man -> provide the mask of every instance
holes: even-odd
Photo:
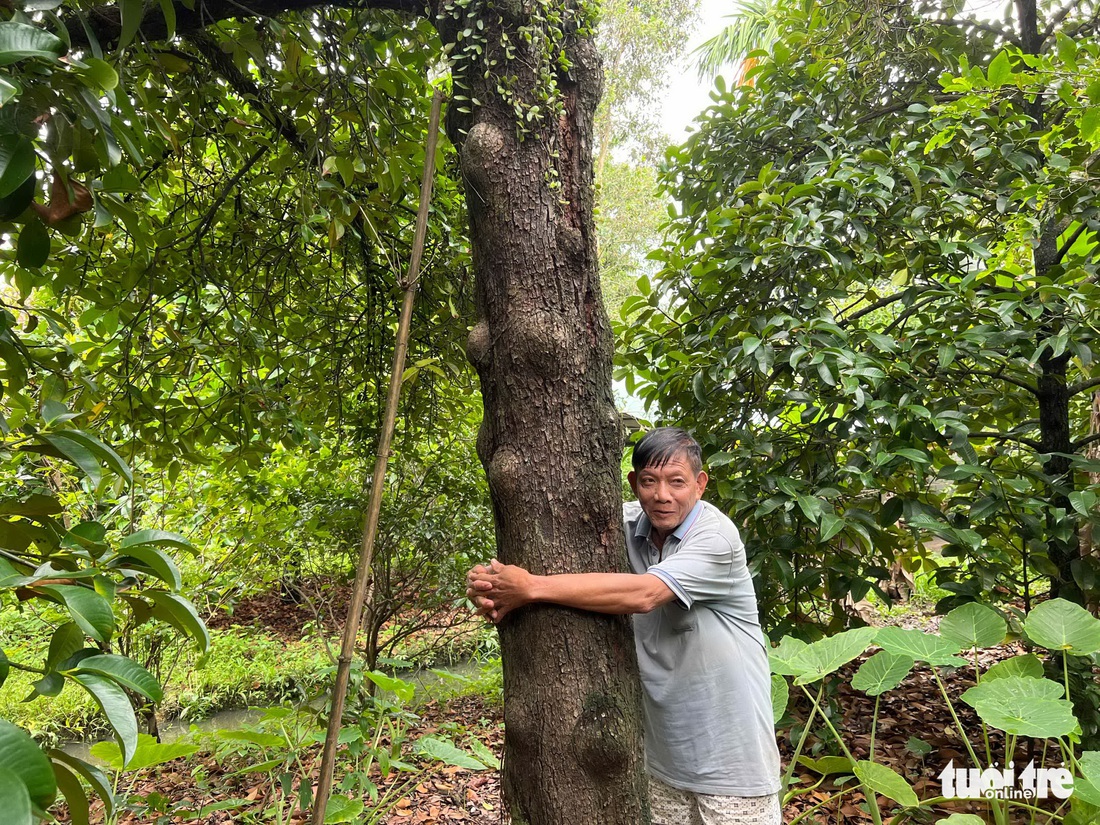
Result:
[[[720,510],[701,499],[709,477],[702,470],[700,447],[686,431],[664,427],[648,433],[634,448],[629,482],[639,502],[624,503],[624,523],[631,574],[596,573],[537,576],[520,567],[492,562],[469,571],[467,593],[490,620],[498,623],[508,612],[534,602],[547,602],[596,612],[634,615],[633,623],[644,696],[646,765],[650,780],[650,800],[654,825],[779,825],[782,820],[778,796],[780,767],[772,716],[769,666],[752,583],[738,530]]]

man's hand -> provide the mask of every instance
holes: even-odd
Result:
[[[494,623],[499,623],[510,610],[523,606],[531,601],[530,588],[532,577],[525,569],[514,565],[505,565],[494,559],[489,566],[479,565],[470,570],[467,576],[467,595],[477,607],[479,613]]]

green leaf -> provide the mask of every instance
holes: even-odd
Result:
[[[48,751],[48,755],[53,762],[62,763],[75,773],[83,778],[100,798],[104,805],[107,822],[113,818],[115,803],[111,784],[101,769],[63,751],[59,749],[52,749]]]
[[[789,686],[784,676],[777,674],[772,674],[771,679],[771,693],[773,713],[773,723],[777,724],[785,713],[789,700]]]
[[[66,622],[56,628],[51,638],[46,664],[47,669],[54,669],[61,663],[83,648],[85,636],[83,632],[75,622]]]
[[[472,736],[469,740],[469,747],[478,761],[484,764],[490,769],[499,770],[501,766],[500,759],[486,745]]]
[[[942,638],[958,644],[962,649],[985,648],[1001,644],[1007,633],[1007,624],[1004,619],[988,606],[972,602],[960,606],[951,611],[941,620],[939,631]]]
[[[5,652],[0,648],[0,686],[2,686],[8,677],[10,670],[10,666],[8,658]]]
[[[0,719],[0,770],[10,773],[23,787],[31,803],[42,809],[48,808],[54,801],[57,790],[56,781],[48,759],[29,735],[23,730],[4,719]],[[5,807],[4,812],[6,818],[9,812]],[[1,791],[0,798],[5,794]]]
[[[121,0],[121,29],[118,44],[120,50],[126,47],[131,42],[138,31],[143,18],[144,10],[144,0]]]
[[[886,766],[866,760],[859,760],[854,767],[854,772],[856,776],[863,784],[874,792],[883,796],[906,807],[915,807],[919,805],[919,800],[909,783],[901,776]]]
[[[797,669],[794,664],[795,658],[809,646],[806,642],[791,636],[785,636],[776,647],[772,648],[768,651],[770,666],[773,673],[786,676],[798,676],[801,671]]]
[[[487,766],[450,742],[436,737],[426,736],[417,740],[415,749],[416,753],[427,756],[450,766],[454,766],[476,771],[487,770]]]
[[[914,660],[908,656],[900,655],[884,650],[873,655],[863,663],[852,679],[851,686],[871,696],[877,696],[897,686],[908,675],[914,664]]]
[[[982,684],[994,680],[1009,677],[1023,677],[1037,679],[1043,678],[1044,670],[1041,660],[1034,654],[1023,654],[997,663],[990,667],[981,677]]]
[[[327,825],[334,825],[338,823],[346,823],[356,821],[364,809],[365,805],[361,799],[353,799],[339,795],[332,795],[326,804],[323,822]]]
[[[136,692],[156,703],[163,700],[163,691],[154,676],[145,668],[136,662],[126,657],[114,654],[102,654],[89,657],[80,661],[76,673],[90,672],[106,676],[123,686]]]
[[[966,660],[954,655],[959,652],[959,645],[946,639],[917,630],[889,627],[881,628],[875,642],[885,650],[898,655],[906,656],[916,661],[923,661],[935,666],[960,666],[966,664]]]
[[[50,249],[50,236],[48,230],[41,220],[36,217],[27,222],[19,234],[16,245],[16,259],[19,265],[28,269],[40,268],[49,259]]]
[[[162,581],[169,585],[173,592],[177,592],[182,588],[181,574],[172,559],[155,547],[150,545],[132,545],[124,548],[116,558],[112,560],[109,566],[113,568],[118,566],[133,567],[127,560],[131,559],[139,565],[147,569]]]
[[[933,749],[932,745],[918,738],[910,736],[906,744],[906,748],[915,755],[923,757],[931,753]]]
[[[0,767],[0,808],[4,811],[5,821],[15,825],[34,825],[38,817],[32,817],[31,800],[26,786],[15,773],[4,767]]]
[[[132,707],[124,691],[114,681],[94,673],[75,672],[70,675],[72,679],[83,686],[97,702],[107,718],[115,734],[123,755],[123,764],[126,765],[133,756],[136,748],[138,733],[137,721]]]
[[[64,797],[70,812],[70,818],[72,825],[90,825],[89,811],[90,805],[88,797],[78,776],[62,763],[55,761],[51,763],[58,787]]]
[[[1073,798],[1081,800],[1093,806],[1100,807],[1100,751],[1089,751],[1081,754],[1078,760],[1081,776],[1074,781]]]
[[[125,537],[120,543],[120,548],[126,548],[139,545],[165,545],[177,547],[195,553],[193,545],[184,537],[175,533],[153,529],[147,529],[135,532]]]
[[[824,542],[828,541],[843,529],[845,525],[845,519],[842,517],[826,513],[822,515],[819,530],[819,541]]]
[[[12,21],[0,22],[0,66],[8,65],[27,58],[38,57],[54,61],[66,52],[65,44],[56,36],[37,26]]]
[[[189,756],[199,751],[201,746],[180,740],[170,743],[161,743],[148,734],[140,733],[134,753],[130,760],[125,766],[127,770],[135,771],[145,769],[169,762],[180,757]],[[91,754],[106,763],[115,770],[121,770],[123,766],[121,753],[118,744],[113,741],[97,742],[91,749]]]
[[[801,754],[797,761],[812,771],[823,776],[842,774],[849,774],[853,772],[853,765],[847,757],[841,756],[826,756],[815,759]]]
[[[815,641],[795,656],[791,663],[792,667],[798,670],[795,680],[795,685],[802,685],[822,679],[864,652],[875,639],[878,630],[874,628],[857,628]]]
[[[936,825],[986,825],[985,820],[978,816],[973,814],[954,813],[947,817],[937,820]]]
[[[96,640],[105,643],[110,640],[114,627],[114,614],[109,602],[93,590],[75,585],[52,585],[38,588],[54,596],[64,603],[73,619],[87,635]]]
[[[1013,74],[1010,60],[1006,51],[1000,51],[990,64],[987,75],[990,84],[995,87],[1001,86],[1012,80]]]
[[[194,639],[203,653],[209,649],[210,641],[209,632],[194,607],[190,602],[175,594],[159,591],[151,591],[144,594],[154,603],[153,616],[164,621]]]
[[[1062,686],[1049,680],[1018,677],[1007,677],[982,683],[962,694],[962,700],[972,707],[986,724],[1011,734],[1041,738],[1055,738],[1065,736],[1078,728],[1071,703],[1059,698],[1064,692]]]
[[[271,733],[244,729],[222,730],[216,732],[216,737],[228,741],[241,741],[256,745],[262,748],[277,748],[284,747],[288,744],[285,737]]]
[[[0,197],[8,197],[25,184],[34,174],[36,162],[36,155],[33,143],[23,135],[15,134],[0,135]]]
[[[364,675],[380,688],[387,691],[394,693],[402,702],[407,703],[411,701],[415,692],[415,685],[395,677],[391,677],[379,671],[367,671]]]
[[[49,433],[38,436],[40,440],[52,446],[67,459],[81,469],[88,478],[93,487],[98,486],[102,478],[100,463],[96,456],[83,445],[66,437],[64,433]]]
[[[1100,621],[1079,605],[1060,599],[1052,599],[1034,608],[1028,615],[1024,624],[1025,631],[1030,639],[1042,646],[1052,650],[1063,650],[1072,655],[1088,655],[1100,650]]]
[[[104,60],[93,57],[86,57],[81,60],[86,65],[81,71],[103,91],[110,91],[116,88],[119,82],[119,76],[116,70]]]
[[[129,484],[133,482],[132,473],[127,463],[108,445],[99,439],[81,430],[65,430],[57,435],[81,444],[100,458],[102,465],[109,468]],[[150,531],[154,533],[160,533],[164,531]],[[186,548],[191,549],[189,543]]]

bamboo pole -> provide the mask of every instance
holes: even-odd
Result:
[[[412,313],[426,236],[428,212],[434,178],[434,164],[439,128],[442,95],[437,88],[433,95],[419,205],[407,279],[404,283],[404,294],[394,353],[391,376],[373,476],[368,509],[364,522],[360,556],[352,595],[348,609],[331,703],[331,709],[314,802],[312,820],[313,825],[322,825],[332,786],[334,764],[357,635],[367,594],[385,480],[406,358]]]

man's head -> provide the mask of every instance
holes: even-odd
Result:
[[[659,536],[664,539],[683,522],[704,493],[708,478],[702,470],[701,450],[698,444],[690,434],[679,428],[667,427],[652,430],[635,445],[632,458],[633,471],[628,475],[628,480],[643,509]]]

